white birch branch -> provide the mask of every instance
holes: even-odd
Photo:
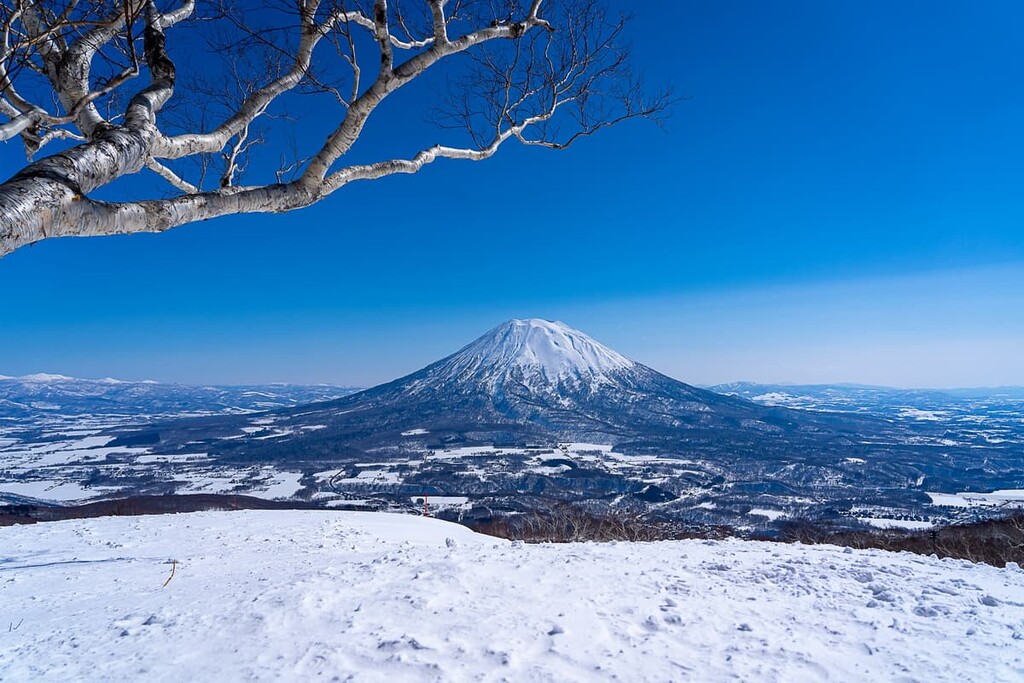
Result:
[[[39,11],[28,43],[5,43],[3,49],[19,50],[37,72],[40,56],[53,90],[68,114],[60,118],[20,99],[6,73],[0,74],[0,112],[10,119],[0,125],[0,141],[21,135],[27,150],[58,138],[78,140],[82,143],[29,165],[0,186],[0,255],[48,237],[161,231],[191,222],[244,213],[281,213],[309,206],[355,182],[418,172],[439,159],[478,161],[492,157],[506,141],[557,148],[632,117],[653,117],[668,104],[664,97],[643,104],[629,85],[617,109],[590,108],[616,89],[605,86],[624,78],[625,53],[617,45],[622,22],[606,22],[596,0],[580,0],[560,7],[561,15],[541,17],[542,0],[521,1],[518,20],[499,15],[470,29],[458,3],[446,14],[447,0],[432,0],[411,24],[396,0],[390,18],[387,0],[373,0],[373,15],[321,7],[321,0],[303,0],[298,6],[298,35],[269,47],[290,52],[283,72],[275,71],[261,87],[246,86],[244,100],[208,133],[189,129],[173,137],[161,133],[158,118],[175,93],[178,75],[166,48],[165,29],[194,14],[194,0],[185,0],[175,10],[160,14],[153,0],[109,0],[115,9],[96,21],[94,13],[82,25],[46,25]],[[472,83],[465,108],[451,111],[474,142],[470,147],[432,144],[411,157],[342,166],[342,162],[383,100],[452,56],[469,51],[475,54],[483,75]],[[280,99],[287,101],[304,92],[333,93],[344,104],[342,116],[318,150],[296,150],[280,164],[297,172],[297,180],[261,185],[234,186],[247,174],[247,149],[256,141],[265,142],[263,126],[275,124],[267,109]],[[167,198],[102,202],[89,196],[94,190],[146,167],[183,194]],[[133,24],[141,15],[141,40],[150,83],[128,99],[122,112],[105,121],[94,105],[141,71],[108,58],[119,51],[135,60]],[[161,161],[190,157],[204,164],[218,158],[224,162],[220,188],[204,192]],[[338,62],[350,70],[352,98],[344,103],[331,72],[311,74],[318,45],[333,32]],[[350,28],[369,31],[378,46],[374,81],[361,90],[359,64]],[[101,59],[107,72],[114,71],[103,87],[89,86],[94,59]],[[559,142],[553,122],[560,109],[573,130]],[[16,19],[8,17],[0,28],[5,42]],[[68,124],[76,124],[82,135],[73,132]],[[564,38],[554,49],[555,35]],[[409,40],[395,38],[394,29]]]
[[[191,194],[200,192],[199,188],[186,181],[176,174],[169,168],[150,157],[145,163],[146,167],[162,177],[173,186],[183,192]]]

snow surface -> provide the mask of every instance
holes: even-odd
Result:
[[[0,681],[356,680],[361,681],[817,681],[1021,681],[1024,677],[1024,571],[905,554],[735,541],[687,541],[640,544],[523,545],[477,535],[462,527],[426,518],[384,514],[317,511],[250,511],[80,520],[0,529]]]
[[[925,410],[914,408],[901,408],[897,413],[902,417],[925,421],[939,421],[948,415],[948,411],[941,411]]]
[[[932,492],[925,492],[930,498],[933,505],[956,507],[1012,506],[1016,505],[1024,505],[1024,489],[1004,489],[986,493],[978,492],[964,492],[951,494]]]
[[[935,522],[916,520],[905,520],[889,518],[873,517],[857,517],[859,522],[878,528],[885,529],[897,529],[920,530],[929,529],[935,526]]]
[[[66,503],[82,501],[97,497],[111,490],[105,487],[97,488],[88,488],[76,482],[51,479],[37,479],[33,480],[0,483],[0,494],[8,494],[36,499],[40,501],[47,501],[59,503]]]
[[[787,513],[783,511],[761,508],[751,508],[748,514],[752,515],[765,517],[771,521],[781,518],[786,517]]]
[[[255,490],[248,495],[272,500],[281,499],[289,499],[296,495],[302,488],[300,481],[303,476],[302,472],[276,471],[270,470],[273,478],[265,489],[259,490]]]

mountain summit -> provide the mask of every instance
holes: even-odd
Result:
[[[613,384],[616,378],[635,369],[637,364],[564,323],[535,319],[510,320],[492,329],[454,354],[428,367],[426,381],[411,388],[415,392],[425,385],[474,385],[492,391],[510,383],[525,385],[537,389],[570,387],[577,389],[586,387],[592,390],[602,384]]]

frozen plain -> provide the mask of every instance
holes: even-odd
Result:
[[[249,511],[83,520],[0,528],[0,681],[216,680],[499,681],[820,681],[1024,681],[1024,571],[906,554],[739,541],[526,545],[478,535],[458,525],[415,516],[327,511]]]

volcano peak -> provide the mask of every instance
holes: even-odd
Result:
[[[508,320],[489,331],[447,359],[448,370],[457,375],[475,374],[504,376],[512,372],[527,377],[541,375],[549,381],[571,378],[590,379],[605,377],[634,367],[635,363],[584,334],[561,322],[532,318]]]

